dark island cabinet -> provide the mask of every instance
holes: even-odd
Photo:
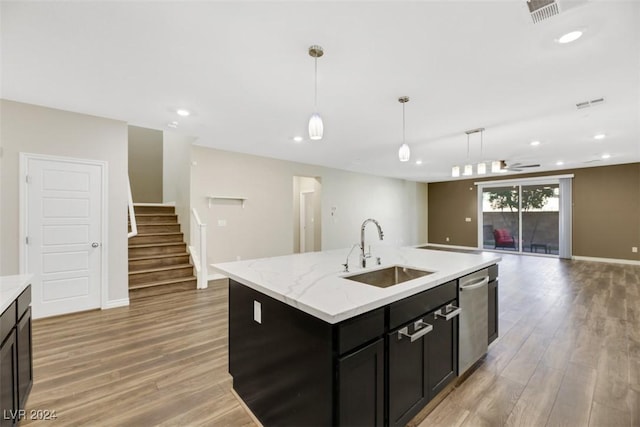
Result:
[[[233,379],[233,388],[264,426],[405,426],[423,407],[457,378],[458,334],[457,279],[336,324],[331,324],[242,284],[229,279],[229,371]]]
[[[389,393],[389,426],[404,426],[432,399],[457,377],[457,316],[459,312],[454,299],[446,305],[432,311],[388,334],[388,351],[389,365],[388,369]]]
[[[384,426],[384,339],[378,339],[372,343],[339,359],[337,368],[338,396],[337,418],[339,426],[352,426],[373,427]]]
[[[489,268],[488,298],[488,344],[491,344],[494,340],[498,338],[498,296],[498,266],[494,265]]]

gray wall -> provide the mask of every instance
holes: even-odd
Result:
[[[294,252],[294,215],[293,176],[318,177],[322,183],[321,212],[317,220],[321,221],[321,241],[323,250],[346,248],[360,241],[360,226],[365,219],[372,217],[380,221],[385,233],[385,240],[379,243],[374,226],[367,229],[367,241],[374,245],[409,245],[426,242],[426,184],[386,178],[279,160],[194,146],[191,159],[197,159],[197,165],[192,168],[191,201],[208,227],[208,258],[210,263],[271,256],[290,254]],[[208,207],[206,197],[211,195],[243,196],[248,198],[244,209],[236,202],[220,202]],[[218,226],[218,220],[226,220],[226,226]],[[332,206],[336,210],[332,216]]]
[[[128,298],[127,233],[127,124],[123,122],[5,100],[0,100],[0,139],[3,150],[0,186],[1,211],[0,230],[0,275],[18,274],[19,270],[19,244],[18,240],[19,222],[19,153],[21,152],[89,159],[102,160],[108,163],[108,275],[108,299],[112,301]]]
[[[163,203],[163,132],[161,131],[133,126],[129,126],[128,131],[128,165],[129,177],[131,185],[132,195],[134,203]]]
[[[196,138],[185,136],[172,132],[164,132],[163,137],[163,197],[162,201],[165,203],[175,203],[176,211],[181,228],[187,242],[190,242],[190,190],[191,168],[191,145]]]

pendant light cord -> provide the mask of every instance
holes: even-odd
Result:
[[[402,105],[403,107],[403,144],[405,144],[405,125],[405,104],[404,101]]]
[[[317,112],[317,57],[315,57],[314,60],[314,108]]]

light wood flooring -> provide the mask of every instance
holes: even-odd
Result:
[[[427,426],[640,426],[640,267],[554,259],[543,257],[505,255],[500,266],[500,337],[490,348],[487,357],[478,369],[449,395],[420,425]],[[227,366],[227,291],[225,286],[211,282],[209,290],[184,292],[134,300],[129,307],[84,313],[33,321],[34,371],[35,381],[26,410],[56,410],[56,421],[23,421],[21,425],[166,426],[249,426],[254,424],[233,396]]]

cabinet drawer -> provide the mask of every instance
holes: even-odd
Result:
[[[343,354],[350,350],[379,336],[383,335],[385,327],[384,320],[384,308],[380,308],[356,317],[342,322],[338,325],[338,353]]]
[[[389,307],[389,328],[394,329],[409,321],[418,317],[452,300],[456,299],[457,295],[457,281],[453,280],[444,284],[393,303]]]
[[[6,338],[11,332],[16,323],[16,305],[15,300],[2,314],[0,317],[0,342],[4,342]]]
[[[17,299],[17,308],[18,320],[22,317],[28,308],[31,302],[31,285],[28,285],[27,287],[20,295]]]
[[[489,267],[488,268],[489,277],[489,281],[491,281],[495,280],[498,276],[498,265],[496,264]]]

